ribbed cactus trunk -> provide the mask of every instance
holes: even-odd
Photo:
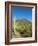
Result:
[[[16,17],[14,17],[14,32],[16,35],[16,29],[15,31],[16,23]]]
[[[16,36],[16,37],[20,37],[19,31],[18,33],[15,28],[17,27],[16,24],[16,17],[14,17],[14,32]]]

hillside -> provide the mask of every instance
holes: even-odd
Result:
[[[15,30],[14,32],[16,37],[19,37],[17,36],[22,37],[31,37],[32,35],[32,22],[31,22],[26,19],[22,19],[20,20],[16,20],[15,25],[16,25]],[[13,25],[13,24],[12,23],[12,25]]]

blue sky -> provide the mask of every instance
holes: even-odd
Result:
[[[12,7],[11,11],[12,19],[14,15],[18,21],[18,19],[26,19],[31,21],[32,19],[32,8],[28,7],[30,8],[26,7],[21,7],[16,6]]]

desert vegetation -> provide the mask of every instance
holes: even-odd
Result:
[[[14,35],[11,35],[18,38],[19,37],[32,37],[32,22],[29,21],[25,19],[20,19],[22,20],[14,20],[12,23],[12,34]]]

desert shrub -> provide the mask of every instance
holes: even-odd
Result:
[[[24,23],[20,22],[16,22],[16,25],[15,30],[18,31],[15,33],[19,32],[20,33],[22,37],[28,37],[32,36],[32,24],[30,23],[26,23],[22,22]],[[14,29],[13,27],[12,25],[12,29]],[[18,34],[17,33],[17,35],[18,35]]]

